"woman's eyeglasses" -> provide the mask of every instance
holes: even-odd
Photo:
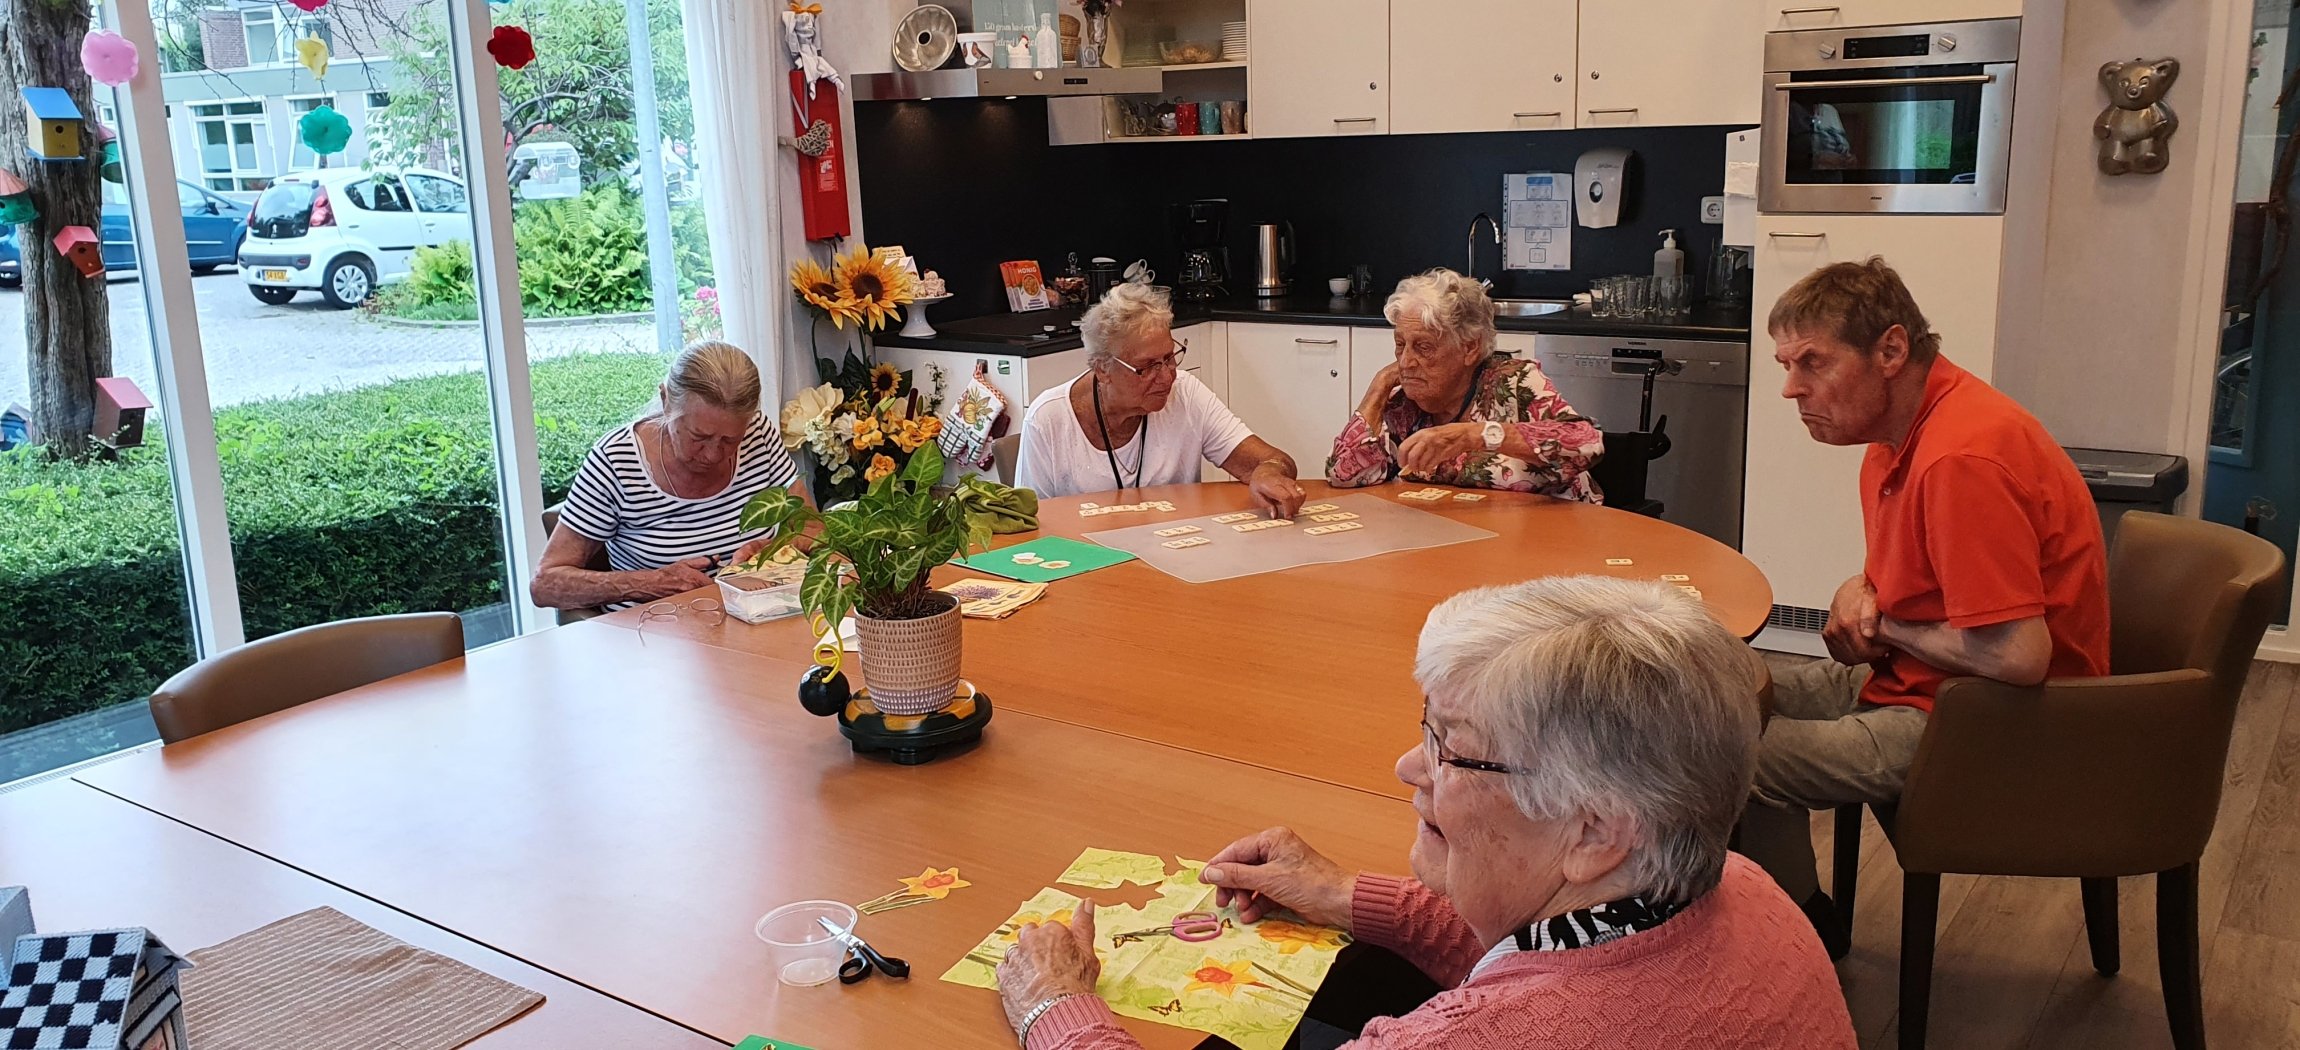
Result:
[[[1144,376],[1163,371],[1176,371],[1187,352],[1187,346],[1176,339],[1173,351],[1169,354],[1156,359],[1144,367],[1137,367],[1116,356],[1111,357],[1119,365],[1137,376]]]
[[[716,598],[695,598],[684,602],[658,601],[643,606],[636,626],[643,646],[645,642],[645,625],[652,620],[677,620],[682,612],[694,614],[698,622],[708,626],[715,626],[723,623],[725,616],[723,604]]]
[[[1464,757],[1452,752],[1427,719],[1425,706],[1425,715],[1421,722],[1425,759],[1433,768],[1437,765],[1446,765],[1467,770],[1505,774],[1525,775],[1531,771],[1501,763]]]

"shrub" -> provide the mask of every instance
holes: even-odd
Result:
[[[480,373],[464,373],[223,409],[215,418],[243,615],[251,639],[330,619],[429,609],[468,610],[506,600],[506,581],[486,389]],[[149,447],[127,451],[117,463],[50,463],[34,449],[0,454],[0,610],[8,610],[0,641],[0,734],[136,698],[191,660],[190,621],[184,598],[182,561],[165,450]],[[601,433],[642,411],[667,363],[657,355],[598,354],[540,362],[533,368],[539,452],[547,502],[562,499],[583,456]]]
[[[523,311],[529,318],[589,316],[649,311],[652,301],[642,205],[624,189],[612,184],[593,187],[574,199],[519,203],[514,211],[514,243],[519,265]],[[415,320],[476,320],[476,283],[471,245],[459,241],[416,250],[408,280],[380,290],[375,308],[391,316]],[[675,205],[672,214],[674,260],[682,299],[713,282],[709,235],[701,204]]]

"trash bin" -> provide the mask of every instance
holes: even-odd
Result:
[[[2178,497],[2185,491],[2188,478],[2187,462],[2182,456],[2128,451],[2065,447],[2090,489],[2100,516],[2105,538],[2113,543],[2117,519],[2130,509],[2170,513]]]

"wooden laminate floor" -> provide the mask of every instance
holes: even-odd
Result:
[[[2077,881],[1951,876],[1942,879],[1929,1046],[1946,1050],[2153,1050],[2170,1047],[2157,971],[2152,878],[2125,878],[2119,887],[2123,970],[2113,978],[2100,977],[2090,966]],[[2201,866],[2200,920],[2208,1041],[2215,1050],[2300,1050],[2300,665],[2255,663],[2240,707],[2216,829]],[[1892,848],[1872,819],[1865,821],[1852,953],[1837,967],[1864,1050],[1896,1047],[1900,873]],[[1831,817],[1819,812],[1813,822],[1824,887],[1829,884]]]

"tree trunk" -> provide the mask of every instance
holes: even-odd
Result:
[[[97,108],[77,50],[92,21],[88,5],[80,0],[0,0],[0,119],[0,162],[19,173],[31,190],[40,217],[16,230],[22,265],[26,347],[34,419],[51,454],[79,459],[89,452],[97,379],[113,374],[107,287],[102,277],[85,277],[53,247],[52,238],[66,226],[79,225],[100,233],[102,200]],[[28,134],[19,87],[60,87],[69,93],[84,116],[81,138],[85,160],[75,162],[38,161],[27,155]]]

